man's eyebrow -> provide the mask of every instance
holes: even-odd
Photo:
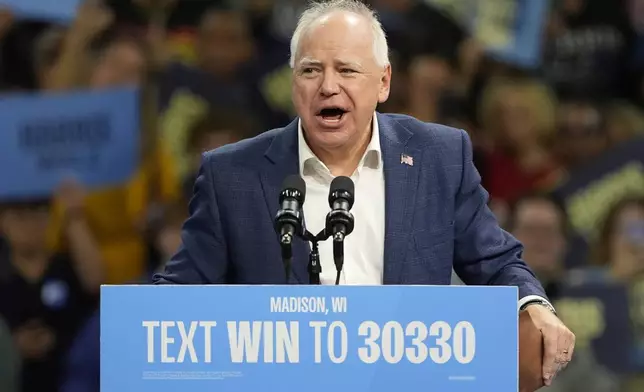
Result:
[[[316,60],[311,58],[304,58],[299,61],[299,66],[318,66],[322,65],[321,61]]]
[[[359,62],[355,61],[348,61],[336,60],[336,64],[340,66],[343,66],[355,68],[362,68],[362,66]]]
[[[334,61],[336,66],[340,66],[356,68],[362,68],[361,62],[342,60],[337,59]],[[321,66],[322,62],[318,60],[311,58],[304,58],[299,61],[298,65],[301,67],[304,66]]]

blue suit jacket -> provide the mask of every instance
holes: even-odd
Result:
[[[542,286],[521,259],[522,245],[499,227],[495,218],[487,206],[487,194],[480,184],[480,177],[472,162],[472,148],[466,132],[440,125],[424,123],[408,116],[377,114],[384,167],[385,195],[384,284],[450,285],[452,267],[466,284],[485,285],[514,285],[519,287],[520,298],[529,295],[545,296]],[[198,284],[281,284],[285,281],[280,249],[272,221],[278,209],[278,196],[284,178],[299,171],[297,120],[288,126],[206,153],[194,189],[194,195],[190,203],[190,216],[183,228],[181,248],[167,264],[164,272],[155,276],[154,283]],[[306,284],[309,244],[299,238],[293,245],[293,272],[290,284]],[[413,157],[413,165],[400,163],[402,153]],[[355,195],[361,199],[369,195]]]

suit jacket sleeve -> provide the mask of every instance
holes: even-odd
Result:
[[[164,271],[155,275],[153,279],[155,284],[218,284],[225,283],[228,267],[227,249],[217,202],[216,188],[212,169],[211,154],[205,154],[195,183],[193,195],[189,205],[189,216],[182,229],[182,243],[179,250],[167,263]]]
[[[456,235],[454,269],[463,282],[469,285],[494,285],[519,286],[519,299],[531,295],[547,298],[539,281],[521,258],[523,247],[521,243],[508,233],[501,229],[495,217],[487,205],[488,194],[481,185],[481,178],[473,163],[473,156],[471,142],[466,132],[461,130],[462,136],[463,169],[460,187],[456,196],[455,215]]]

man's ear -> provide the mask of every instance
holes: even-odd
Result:
[[[378,97],[378,102],[383,103],[387,100],[390,94],[390,88],[391,84],[392,72],[391,65],[387,65],[385,68],[380,81],[380,89]]]

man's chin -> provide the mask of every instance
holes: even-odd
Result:
[[[334,130],[324,129],[325,128],[320,129],[314,128],[312,131],[307,133],[307,141],[310,146],[328,149],[338,148],[344,146],[349,140],[348,133],[341,129]]]

